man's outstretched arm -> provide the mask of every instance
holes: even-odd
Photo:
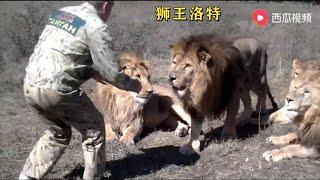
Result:
[[[95,29],[95,30],[88,34],[88,44],[91,55],[93,62],[92,68],[99,73],[101,78],[105,81],[121,89],[130,91],[139,92],[141,87],[140,83],[136,80],[132,79],[128,76],[121,72],[122,71],[118,65],[118,56],[116,52],[112,49],[111,44],[111,38],[107,32],[107,26],[103,25]]]

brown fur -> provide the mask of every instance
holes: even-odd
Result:
[[[239,37],[228,40],[222,38],[214,34],[204,34],[197,36],[197,40],[209,43],[219,42],[223,42],[226,44],[231,45],[235,47],[239,50],[242,61],[243,64],[248,73],[248,79],[249,79],[247,84],[250,90],[254,92],[258,97],[258,101],[256,105],[256,113],[260,112],[264,114],[267,112],[266,105],[266,96],[268,96],[272,104],[274,111],[278,109],[276,102],[274,100],[269,88],[267,80],[267,70],[266,72],[268,56],[266,49],[267,49],[265,44],[253,37]],[[179,52],[178,47],[172,50],[178,52]]]
[[[123,131],[132,124],[137,124],[143,123],[142,112],[142,106],[136,102],[132,96],[127,92],[123,90],[118,89],[111,85],[110,84],[106,85],[97,82],[97,91],[98,99],[101,103],[100,108],[101,108],[105,118],[105,123],[110,123],[113,130],[117,132]]]
[[[199,151],[199,144],[198,140],[204,116],[209,116],[220,117],[227,109],[227,116],[225,122],[225,129],[224,133],[237,137],[235,126],[236,117],[239,104],[240,96],[246,96],[244,103],[246,107],[251,107],[250,95],[246,85],[247,81],[247,72],[244,68],[239,50],[230,43],[218,38],[214,39],[214,35],[206,34],[204,35],[192,36],[187,39],[182,39],[171,47],[172,63],[169,77],[173,87],[182,98],[192,116],[191,134],[191,138],[188,144],[180,149],[182,153],[187,154],[192,153],[192,150]]]
[[[118,139],[115,132],[122,132],[123,135],[120,137],[120,141],[124,143],[133,143],[135,137],[139,135],[142,131],[143,118],[142,115],[143,106],[137,102],[134,96],[127,91],[118,88],[107,83],[105,84],[97,83],[96,89],[93,93],[95,97],[94,101],[95,101],[98,106],[100,111],[103,113],[105,122],[106,130],[106,140]],[[149,74],[146,63],[142,61],[140,57],[133,53],[125,53],[120,55],[119,60],[119,65],[122,69],[125,74],[134,79],[136,79],[140,82],[142,87],[140,94],[145,94],[143,98],[140,99],[143,101],[147,101],[147,95],[152,91],[152,87],[150,83],[150,79]]]
[[[183,109],[183,103],[180,99],[173,91],[171,87],[162,86],[158,85],[153,85],[153,95],[149,98],[148,102],[144,105],[143,112],[144,123],[144,127],[150,128],[154,128],[164,123],[166,125],[171,129],[175,129],[178,125],[178,121],[173,119],[175,119],[187,121],[188,117],[186,118],[177,114],[172,108],[172,105],[177,105],[182,107]],[[171,122],[166,122],[168,121],[173,121]]]
[[[290,133],[291,137],[287,135],[278,137],[274,136],[268,138],[267,141],[277,145],[286,145],[286,146],[276,150],[266,151],[263,155],[266,160],[278,161],[287,158],[299,157],[303,158],[308,157],[314,157],[319,156],[320,140],[320,64],[318,60],[304,64],[303,64],[298,60],[294,60],[293,63],[292,79],[286,100],[286,104],[282,109],[270,115],[269,122],[285,124],[285,123],[294,122],[298,127],[297,133]],[[291,143],[296,143],[292,145],[287,145]]]
[[[320,150],[320,112],[318,108],[318,111],[315,111],[309,115],[303,118],[305,119],[301,122],[302,126],[299,128],[298,133],[298,138],[302,145],[309,147],[314,147]]]
[[[208,114],[216,116],[220,116],[226,108],[232,97],[232,93],[235,86],[235,80],[242,76],[243,68],[239,54],[239,52],[232,46],[222,43],[216,43],[208,41],[205,35],[195,36],[197,37],[192,36],[188,39],[183,39],[177,43],[172,47],[173,57],[179,54],[185,54],[189,52],[188,55],[193,56],[194,63],[199,64],[198,70],[190,85],[190,95],[185,98],[185,100],[189,108],[194,108],[203,114]],[[212,57],[212,62],[206,66],[201,66],[200,60],[198,59],[197,54],[201,49],[205,49]]]
[[[127,91],[119,89],[109,84],[98,83],[94,92],[95,99],[94,99],[100,110],[103,114],[105,119],[106,133],[106,140],[112,140],[117,139],[117,133],[119,132],[123,133],[119,140],[123,143],[130,144],[134,143],[135,138],[137,138],[143,130],[143,126],[150,128],[159,126],[160,124],[164,124],[170,128],[178,128],[179,118],[175,118],[175,114],[171,110],[171,106],[174,104],[179,104],[179,98],[178,101],[172,92],[165,87],[155,85],[151,87],[149,75],[146,63],[142,61],[140,57],[132,53],[127,53],[120,56],[119,66],[123,68],[124,73],[132,78],[136,78],[137,74],[141,77],[137,79],[142,83],[142,91],[150,91],[150,89],[155,90],[152,95],[145,99],[145,104],[142,104],[136,101],[134,96]],[[185,125],[183,128],[180,124],[177,134],[181,135],[183,130],[184,134],[188,130],[182,129],[188,127]],[[189,118],[183,117],[187,120]]]

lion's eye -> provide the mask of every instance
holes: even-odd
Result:
[[[136,78],[139,79],[142,77],[140,75],[136,75]]]
[[[305,96],[306,94],[310,94],[311,93],[307,90],[305,91],[304,92]]]
[[[188,62],[185,66],[186,68],[191,67],[191,66]]]
[[[297,77],[299,73],[297,72],[295,72],[295,77]]]
[[[176,62],[177,61],[172,61],[172,65],[173,63],[175,66]]]

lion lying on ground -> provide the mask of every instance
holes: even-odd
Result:
[[[278,149],[264,152],[263,157],[268,161],[279,161],[286,158],[301,157],[299,158],[315,157],[319,156],[320,140],[320,61],[310,62],[303,65],[299,60],[295,59],[293,62],[292,80],[290,86],[288,94],[285,100],[285,106],[281,109],[271,114],[268,121],[274,123],[285,124],[291,122],[295,123],[298,127],[297,132],[292,133],[282,136],[272,136],[267,138],[267,142],[279,146],[286,145]]]
[[[118,139],[116,132],[121,132],[120,142],[127,144],[134,144],[134,140],[140,135],[143,130],[143,127],[150,128],[156,127],[162,124],[172,129],[176,129],[176,135],[183,136],[188,133],[188,126],[180,122],[180,118],[190,123],[190,115],[184,111],[183,104],[175,95],[170,88],[156,85],[152,86],[150,83],[150,76],[146,64],[135,53],[126,53],[120,56],[119,66],[122,68],[124,73],[134,79],[140,81],[142,87],[142,91],[145,96],[137,97],[136,93],[125,91],[108,84],[97,83],[96,89],[93,91],[95,102],[104,116],[106,135],[106,141]]]
[[[198,36],[191,36],[186,39],[183,38],[175,44],[171,46],[171,57],[172,63],[169,78],[173,88],[183,100],[192,118],[191,129],[191,134],[190,141],[185,145],[180,148],[180,152],[184,154],[191,154],[195,151],[200,151],[200,141],[198,140],[203,122],[204,116],[210,116],[219,117],[226,111],[225,125],[221,136],[225,138],[231,136],[237,138],[236,127],[236,117],[238,113],[240,97],[244,105],[244,112],[239,119],[249,119],[252,112],[251,99],[248,87],[248,74],[244,67],[239,50],[230,43],[219,40],[213,40],[213,36],[209,35],[200,35]]]

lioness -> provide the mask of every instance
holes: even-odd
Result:
[[[320,140],[320,61],[305,63],[307,64],[302,64],[297,58],[293,62],[292,79],[288,94],[285,100],[285,104],[283,108],[271,114],[268,121],[272,123],[276,123],[285,124],[291,122],[295,123],[298,127],[297,132],[292,133],[282,136],[272,136],[267,138],[267,142],[276,145],[287,145],[282,148],[264,152],[263,157],[268,161],[279,161],[285,158],[289,158],[298,157],[302,158],[319,156]]]
[[[229,43],[221,40],[212,40],[212,35],[200,35],[198,36],[191,36],[187,39],[183,38],[173,45],[171,45],[171,63],[169,79],[173,88],[183,100],[188,110],[192,117],[191,130],[191,137],[189,142],[180,148],[180,152],[184,154],[190,154],[200,150],[200,142],[198,139],[201,129],[204,117],[208,115],[219,116],[226,110],[227,112],[224,128],[222,132],[223,137],[230,135],[237,138],[236,127],[236,117],[238,112],[240,96],[244,105],[244,112],[240,119],[249,119],[252,112],[251,99],[247,83],[248,83],[247,72],[244,67],[239,50]]]
[[[134,53],[123,53],[119,59],[119,65],[122,69],[124,73],[134,79],[137,79],[142,84],[142,92],[139,96],[135,93],[130,92],[119,89],[109,84],[98,83],[93,93],[95,101],[98,105],[99,109],[104,115],[106,134],[106,140],[108,141],[118,139],[116,132],[121,132],[122,134],[119,140],[125,144],[134,144],[135,138],[139,136],[144,127],[152,128],[151,127],[159,126],[162,123],[173,129],[176,129],[176,134],[180,136],[186,135],[188,132],[188,126],[178,121],[180,117],[187,122],[190,122],[190,115],[184,111],[183,104],[175,95],[170,88],[156,85],[151,86],[150,77],[146,63],[138,56]],[[179,117],[175,117],[178,113]]]

